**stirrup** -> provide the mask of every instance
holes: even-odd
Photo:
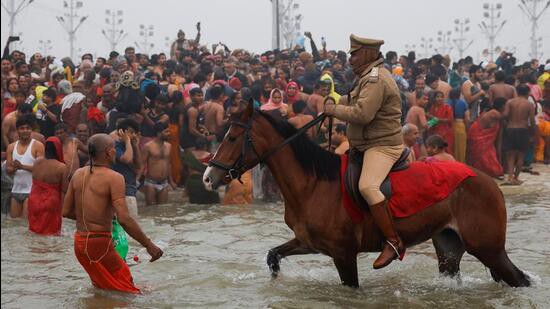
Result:
[[[404,249],[402,253],[399,253],[398,248],[394,245],[388,240],[385,241],[389,244],[396,254],[396,257],[393,259],[399,259],[401,261],[403,260],[405,253],[406,249],[405,251]]]

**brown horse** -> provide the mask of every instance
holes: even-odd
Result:
[[[322,149],[312,142],[303,134],[296,136],[298,131],[285,121],[277,120],[262,112],[253,111],[252,104],[242,114],[234,117],[231,127],[203,175],[203,182],[207,188],[214,189],[227,182],[238,177],[247,169],[262,161],[268,166],[283,194],[285,205],[285,222],[294,232],[295,238],[268,251],[267,263],[274,278],[280,270],[279,263],[281,259],[292,255],[321,253],[332,257],[343,285],[358,287],[357,256],[358,252],[380,252],[385,240],[370,214],[366,212],[366,218],[361,224],[354,224],[342,206],[342,194],[340,190],[340,157]],[[506,226],[507,217],[504,198],[496,183],[484,173],[476,170],[477,176],[468,178],[446,199],[409,217],[395,220],[396,229],[408,248],[432,238],[437,255],[440,273],[450,276],[459,276],[459,265],[464,252],[473,255],[489,268],[494,281],[503,281],[514,287],[531,285],[528,277],[511,262],[505,250]]]

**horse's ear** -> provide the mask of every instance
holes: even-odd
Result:
[[[243,114],[243,118],[247,120],[251,117],[254,111],[254,102],[253,98],[250,98],[248,102],[247,106]]]

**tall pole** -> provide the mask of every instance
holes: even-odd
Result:
[[[449,54],[452,49],[452,47],[450,43],[451,39],[450,37],[452,33],[451,31],[441,31],[441,30],[437,32],[437,41],[441,43],[439,47],[435,49],[437,53],[444,55]]]
[[[154,46],[154,44],[149,41],[150,37],[153,37],[154,33],[154,26],[150,24],[147,28],[144,24],[140,24],[140,30],[139,34],[142,38],[142,41],[139,43],[136,42],[136,46],[137,44],[141,50],[142,53],[148,54]]]
[[[23,11],[27,6],[31,4],[34,0],[23,0],[16,5],[16,4],[15,0],[8,0],[6,5],[3,1],[1,4],[4,9],[7,13],[9,17],[9,36],[13,36],[15,32],[14,28],[17,15]]]
[[[430,51],[433,47],[433,43],[432,45],[433,39],[434,38],[429,38],[421,37],[421,42],[420,47],[423,48],[423,54],[420,56],[425,57],[430,57],[430,54],[429,49]]]
[[[489,45],[489,60],[493,62],[495,49],[494,51],[495,40],[497,36],[500,32],[505,24],[507,20],[503,20],[501,23],[497,21],[501,16],[502,4],[500,3],[494,4],[484,3],[483,8],[485,11],[483,17],[488,21],[488,25],[484,20],[478,25],[487,38]]]
[[[541,37],[537,37],[536,31],[538,27],[538,21],[546,10],[550,5],[550,0],[547,0],[545,4],[539,12],[538,9],[538,4],[546,0],[520,0],[522,4],[518,4],[518,5],[524,14],[528,17],[531,24],[531,29],[530,46],[531,50],[530,55],[531,58],[537,58],[542,56],[538,50],[540,42],[542,39]]]
[[[105,21],[107,26],[107,29],[102,30],[102,33],[105,37],[109,43],[111,51],[115,51],[117,46],[121,40],[125,38],[127,34],[123,30],[118,28],[118,26],[122,25],[123,21],[123,10],[110,10],[108,9],[105,11],[106,17]]]
[[[279,49],[280,47],[280,11],[279,0],[274,0],[276,3],[276,48]]]
[[[17,15],[23,11],[27,6],[31,4],[34,0],[23,0],[16,5],[16,1],[14,0],[7,0],[7,4],[3,2],[1,4],[2,6],[9,16],[9,36],[13,36],[15,32],[14,28],[15,22]]]
[[[70,52],[70,56],[72,60],[74,57],[74,45],[76,38],[76,32],[83,23],[87,18],[88,16],[82,16],[75,26],[75,19],[80,16],[77,15],[77,10],[83,7],[83,1],[68,0],[70,2],[64,1],[64,8],[68,9],[68,13],[63,14],[67,19],[67,20],[62,16],[58,16],[56,17],[59,23],[63,26],[64,30],[68,33],[69,38]]]
[[[452,40],[457,48],[459,54],[459,58],[462,59],[466,50],[467,49],[472,45],[473,41],[474,40],[470,40],[467,44],[468,39],[465,38],[465,33],[469,31],[470,29],[469,24],[471,19],[467,18],[462,21],[458,19],[455,19],[454,24],[455,22],[455,32],[457,32],[458,36],[458,38]]]

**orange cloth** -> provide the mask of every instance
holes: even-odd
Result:
[[[28,216],[29,230],[42,235],[59,235],[61,230],[62,216],[62,208],[61,189],[60,184],[52,184],[33,179],[32,187],[28,201]]]
[[[130,269],[115,250],[111,240],[111,232],[82,232],[76,231],[74,237],[74,248],[76,257],[88,274],[94,286],[101,289],[112,290],[136,294],[141,293],[139,289],[134,286],[133,279],[130,272]],[[88,256],[86,253],[86,240],[88,243],[87,247],[88,251]],[[90,259],[94,261],[100,259],[100,262],[90,262]]]
[[[237,180],[231,181],[229,188],[225,195],[224,194],[223,203],[225,205],[239,205],[252,204],[253,200],[252,191],[252,172],[249,170],[243,174],[241,178],[242,184]]]
[[[180,156],[179,141],[179,127],[175,124],[169,124],[170,135],[169,142],[171,145],[170,158],[171,166],[172,178],[176,184],[181,184],[182,164]]]

